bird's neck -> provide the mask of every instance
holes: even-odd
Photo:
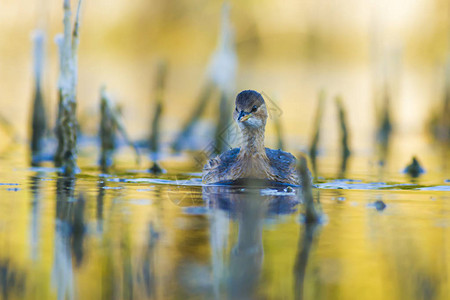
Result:
[[[264,128],[260,129],[251,129],[243,128],[242,133],[243,139],[240,154],[245,155],[254,156],[258,154],[265,156],[265,152],[264,139],[265,132]]]

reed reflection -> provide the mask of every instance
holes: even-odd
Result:
[[[72,263],[73,255],[75,260],[76,266],[80,266],[83,260],[84,253],[83,246],[85,235],[85,223],[84,219],[85,201],[84,196],[79,196],[77,200],[74,195],[76,179],[67,177],[58,177],[56,185],[56,214],[54,246],[54,259],[52,273],[52,279],[53,285],[57,290],[57,295],[58,299],[75,299],[74,272]]]
[[[104,203],[105,191],[104,187],[106,186],[105,182],[101,177],[98,182],[97,188],[98,188],[96,204],[96,216],[97,228],[97,232],[101,234],[103,233],[103,225]]]
[[[295,261],[294,270],[294,291],[295,299],[305,299],[304,284],[306,274],[306,270],[308,263],[312,246],[314,242],[318,237],[320,224],[316,223],[305,223],[305,227],[303,232],[299,240],[297,252],[297,256]]]
[[[92,255],[100,254],[100,259],[98,265],[100,273],[99,284],[101,287],[99,299],[159,299],[157,293],[157,280],[158,274],[156,267],[158,261],[157,250],[158,246],[159,234],[151,220],[147,225],[146,235],[141,245],[136,245],[137,236],[127,215],[123,213],[128,205],[123,205],[121,197],[112,197],[111,201],[105,202],[105,199],[109,199],[110,195],[104,181],[100,180],[98,184],[98,189],[96,209],[97,232],[99,237],[100,248],[99,252],[90,248]]]
[[[38,173],[35,175],[30,177],[30,189],[32,197],[31,208],[30,212],[31,216],[30,217],[31,221],[29,227],[30,258],[35,262],[39,260],[40,255],[39,251],[39,247],[41,227],[41,184],[42,174]]]
[[[27,279],[26,272],[14,265],[14,263],[8,258],[0,258],[0,293],[1,299],[16,299],[14,297],[23,298],[25,293],[25,287],[27,283]]]

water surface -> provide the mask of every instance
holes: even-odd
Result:
[[[95,167],[95,158],[87,156],[80,159],[82,173],[73,179],[58,177],[53,168],[29,168],[24,147],[14,146],[2,154],[0,176],[0,288],[2,299],[312,299],[449,299],[450,247],[450,208],[449,183],[437,156],[426,157],[428,173],[415,181],[400,172],[395,164],[381,173],[370,167],[367,157],[355,156],[346,179],[336,179],[332,158],[321,157],[321,178],[315,183],[314,196],[319,197],[326,219],[321,225],[305,225],[302,221],[302,206],[299,190],[238,188],[201,185],[199,169],[188,157],[169,157],[163,161],[169,172],[159,177],[148,174],[143,166],[134,166],[132,160],[119,160],[115,171],[104,175]],[[385,208],[374,205],[375,201],[383,201]]]

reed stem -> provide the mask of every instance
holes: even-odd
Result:
[[[42,86],[42,77],[44,61],[44,48],[45,36],[43,32],[39,30],[36,30],[33,37],[34,43],[34,70],[35,86],[32,112],[31,141],[31,152],[32,156],[31,163],[34,166],[40,164],[42,153],[44,146],[44,141],[47,129],[46,111],[43,98],[41,84]]]
[[[117,130],[121,134],[127,145],[131,147],[135,151],[136,163],[140,164],[140,154],[135,144],[131,140],[127,132],[124,124],[122,120],[119,107],[115,105],[109,96],[106,92],[106,87],[101,87],[101,121],[100,125],[101,153],[100,164],[103,170],[105,170],[113,164],[113,157],[116,147],[116,134]]]
[[[306,159],[303,155],[300,155],[298,167],[298,172],[301,179],[302,187],[302,195],[305,208],[304,217],[306,223],[319,223],[321,216],[320,207],[318,203],[317,206],[314,202],[314,198],[312,192],[312,186]]]
[[[191,114],[182,127],[183,129],[175,139],[171,146],[172,150],[176,152],[180,152],[186,142],[190,137],[192,133],[194,127],[197,122],[204,111],[208,102],[211,98],[216,88],[214,84],[210,81],[208,81],[202,90],[198,99],[197,104]]]
[[[318,147],[320,136],[320,132],[321,126],[320,126],[323,114],[323,109],[326,95],[324,91],[322,90],[319,94],[317,110],[316,111],[314,122],[314,126],[311,147],[310,145],[309,153],[311,160],[312,165],[315,178],[318,178],[317,163],[316,157],[317,158]]]
[[[345,174],[347,167],[348,159],[351,153],[350,151],[349,144],[349,136],[345,109],[343,106],[341,97],[337,97],[336,99],[336,103],[338,110],[339,120],[341,135],[341,164],[340,173],[339,177],[341,178],[345,176]]]
[[[150,139],[150,148],[152,159],[152,167],[150,167],[149,171],[154,174],[160,174],[165,171],[158,163],[159,158],[160,146],[160,121],[164,106],[164,96],[166,87],[167,75],[167,62],[160,62],[158,65],[156,80],[155,95],[156,93],[156,105],[152,123]]]
[[[115,120],[114,113],[114,109],[110,100],[106,93],[106,88],[103,86],[100,93],[101,94],[100,107],[101,116],[99,136],[101,141],[101,145],[100,164],[101,168],[104,172],[113,165],[113,156],[115,151],[116,145],[116,136],[117,126]]]
[[[63,19],[64,29],[64,33],[63,40],[61,44],[60,54],[61,54],[60,60],[61,64],[60,69],[59,89],[60,101],[58,109],[57,128],[58,147],[55,156],[55,165],[62,166],[63,174],[67,176],[73,176],[78,172],[77,161],[77,124],[76,113],[77,103],[76,99],[77,77],[77,54],[79,39],[79,19],[82,0],[79,0],[74,27],[72,32],[70,0],[64,0],[64,15]]]

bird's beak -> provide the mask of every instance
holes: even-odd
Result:
[[[247,121],[252,115],[251,113],[246,113],[245,111],[241,111],[238,118],[238,121],[243,122]]]

